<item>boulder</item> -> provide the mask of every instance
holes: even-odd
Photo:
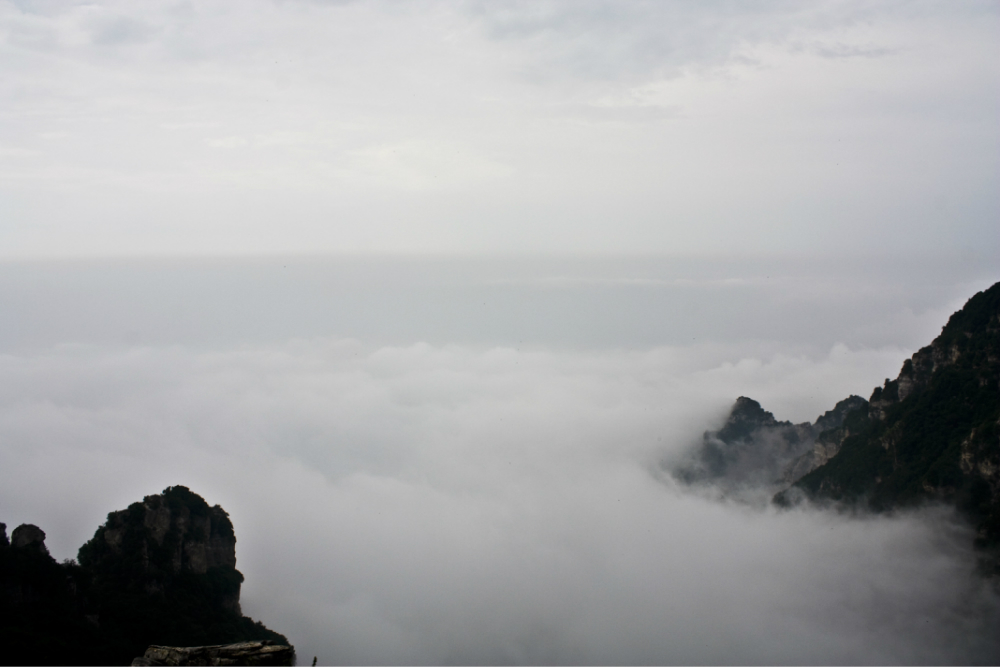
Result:
[[[163,665],[294,665],[295,652],[290,646],[273,643],[266,641],[252,641],[223,645],[187,647],[174,647],[151,645],[142,657],[135,658],[131,663],[133,667]]]
[[[30,548],[37,549],[47,554],[48,551],[44,544],[44,540],[46,536],[45,532],[37,526],[30,524],[23,524],[14,529],[11,535],[11,546],[14,548]]]

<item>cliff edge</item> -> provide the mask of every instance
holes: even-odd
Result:
[[[688,484],[707,484],[729,497],[744,498],[774,493],[773,502],[783,506],[804,500],[883,512],[933,502],[951,504],[976,528],[976,543],[987,571],[997,577],[999,522],[999,283],[971,297],[962,309],[953,314],[934,341],[905,360],[897,377],[874,389],[868,401],[852,395],[812,424],[781,422],[750,398],[738,397],[722,429],[707,432],[688,457],[670,470],[676,479]]]
[[[5,647],[4,661],[22,664],[128,664],[151,645],[208,646],[260,640],[275,645],[288,645],[288,639],[241,613],[239,599],[243,575],[236,569],[235,534],[227,513],[219,506],[211,506],[185,486],[173,486],[119,511],[111,512],[92,538],[79,549],[77,562],[56,563],[44,546],[45,533],[36,526],[24,525],[14,530],[8,542],[4,525],[0,523],[0,640]]]

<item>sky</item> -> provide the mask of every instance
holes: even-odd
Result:
[[[634,254],[812,252],[984,253],[996,263],[998,243],[998,7],[994,2],[327,2],[252,0],[241,2],[3,2],[0,12],[0,256],[13,258],[140,255],[314,253]]]
[[[789,511],[732,502],[679,486],[664,470],[722,422],[737,396],[751,396],[782,420],[811,421],[851,393],[868,398],[972,296],[999,278],[999,10],[989,2],[158,2],[0,2],[0,522],[39,524],[56,559],[73,558],[108,513],[178,483],[227,509],[235,526],[244,612],[289,637],[306,664],[483,664],[997,664],[998,588],[974,575],[971,531],[948,508],[935,506],[890,516],[851,516],[805,506]]]

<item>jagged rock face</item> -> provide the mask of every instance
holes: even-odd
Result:
[[[745,397],[738,398],[721,429],[704,433],[702,444],[691,457],[674,467],[673,476],[687,483],[708,483],[718,486],[731,496],[758,495],[763,491],[770,495],[787,483],[791,471],[803,470],[795,479],[832,457],[840,443],[839,431],[847,415],[867,403],[860,397],[852,395],[812,423],[793,424],[787,421],[778,421],[755,400]]]
[[[204,574],[212,567],[236,568],[235,546],[236,540],[229,517],[221,507],[200,507],[178,502],[171,503],[162,495],[151,495],[128,509],[110,513],[103,531],[103,539],[114,554],[121,554],[124,540],[128,531],[145,533],[140,543],[144,554],[143,561],[146,568],[168,566],[171,572],[189,571],[198,574]],[[155,552],[160,553],[160,562],[150,562],[150,555]]]
[[[108,516],[108,520],[79,551],[78,562],[57,563],[44,549],[44,532],[35,526],[23,525],[13,532],[13,545],[7,544],[5,524],[0,524],[0,635],[12,640],[4,644],[6,662],[13,664],[126,664],[152,644],[202,646],[259,640],[258,645],[288,645],[288,639],[240,613],[239,594],[243,577],[235,568],[235,536],[227,514],[219,507],[210,507],[201,497],[182,486],[174,486]],[[249,662],[223,662],[231,658],[217,655],[220,664],[245,664]]]
[[[236,570],[235,535],[228,514],[219,506],[210,507],[202,498],[185,487],[178,486],[166,489],[163,494],[151,495],[123,510],[109,513],[106,524],[98,529],[93,539],[80,549],[80,561],[103,576],[124,578],[130,586],[143,588],[148,594],[164,595],[178,575],[191,574],[223,578],[227,592],[221,596],[222,606],[239,614],[239,591],[242,575]]]
[[[789,485],[815,469],[823,465],[837,454],[848,436],[858,431],[861,419],[868,411],[869,403],[860,397],[854,395],[837,403],[835,408],[818,418],[812,428],[815,437],[812,448],[786,466],[781,477],[783,484]]]
[[[12,548],[31,549],[36,549],[46,554],[49,553],[44,543],[45,535],[44,531],[32,524],[23,524],[15,528],[12,533],[10,544]]]
[[[880,511],[931,501],[953,503],[975,526],[986,572],[997,574],[999,545],[999,451],[1001,444],[999,409],[999,317],[1001,284],[974,295],[961,310],[953,314],[936,339],[906,360],[897,378],[875,388],[868,402],[856,395],[845,399],[811,425],[777,421],[755,401],[741,396],[720,431],[707,431],[699,448],[672,470],[675,477],[686,483],[708,483],[730,498],[758,499],[761,491],[784,489],[772,498],[782,506],[806,498],[850,503]]]
[[[999,380],[999,284],[972,297],[963,309],[952,315],[939,337],[905,361],[897,378],[874,389],[863,421],[853,424],[833,458],[795,482],[795,488],[811,497],[866,502],[877,511],[932,500],[954,503],[977,524],[979,545],[997,550],[998,538]]]
[[[743,396],[737,399],[723,427],[715,433],[715,437],[724,442],[731,443],[752,439],[761,429],[779,425],[772,413],[765,411],[757,401]]]
[[[860,396],[852,395],[836,404],[834,408],[820,416],[816,421],[813,428],[819,433],[840,428],[847,419],[849,414],[857,410],[866,406],[867,402]]]

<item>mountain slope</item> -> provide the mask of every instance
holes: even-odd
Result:
[[[722,488],[730,496],[760,496],[760,489],[768,490],[770,495],[799,477],[789,478],[790,471],[800,469],[808,471],[830,458],[824,445],[818,448],[818,442],[841,429],[847,415],[857,408],[868,404],[861,397],[851,396],[837,404],[833,409],[818,417],[814,423],[793,424],[787,421],[778,421],[755,400],[745,397],[738,397],[722,429],[704,432],[701,445],[689,457],[673,468],[674,476],[688,484],[710,484]]]
[[[878,511],[936,500],[953,503],[976,524],[978,546],[998,549],[999,370],[999,284],[972,297],[962,309],[953,315],[934,342],[905,361],[898,377],[873,391],[858,432],[847,437],[834,457],[796,481],[793,487],[810,497],[863,503]],[[780,502],[788,500],[791,494],[787,491],[775,498]]]
[[[884,511],[932,502],[951,503],[977,528],[976,545],[991,555],[984,561],[997,563],[999,512],[999,283],[973,296],[960,311],[953,314],[936,339],[904,362],[898,377],[875,389],[868,401],[852,395],[811,425],[777,421],[753,399],[738,397],[724,426],[717,431],[707,431],[688,459],[673,468],[673,475],[682,482],[710,484],[730,497],[749,499],[776,492],[772,500],[782,506],[806,499]]]

